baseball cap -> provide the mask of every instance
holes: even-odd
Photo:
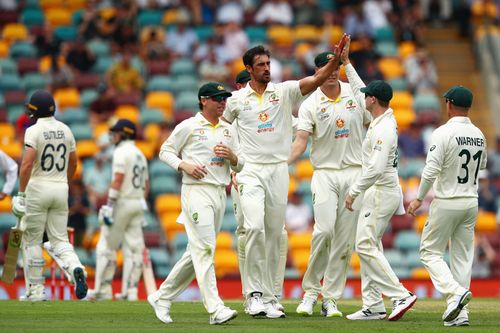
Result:
[[[127,119],[119,119],[110,129],[111,132],[120,132],[129,136],[133,138],[135,138],[136,132],[136,128],[135,124],[131,121]]]
[[[31,96],[26,106],[31,112],[38,115],[49,114],[54,114],[55,110],[55,102],[53,97],[48,91],[42,90],[36,90]]]
[[[327,64],[330,60],[330,59],[334,57],[334,53],[330,51],[326,51],[328,52],[323,52],[317,55],[314,60],[316,67],[321,67]]]
[[[244,69],[238,73],[236,77],[235,82],[238,83],[242,84],[247,82],[251,80],[251,77],[249,73],[246,69]]]
[[[373,96],[377,98],[382,101],[388,102],[392,99],[393,95],[393,90],[391,86],[387,83],[385,81],[379,80],[375,80],[371,82],[367,85],[367,86],[360,89],[360,91],[368,95]]]
[[[460,107],[464,107],[469,108],[472,104],[473,99],[473,95],[471,91],[467,88],[462,86],[455,86],[451,88],[442,96],[445,98],[449,100],[453,104]]]
[[[219,83],[213,82],[209,82],[200,87],[198,94],[198,98],[205,97],[224,96],[228,97],[232,95],[229,91],[227,91],[223,85]]]

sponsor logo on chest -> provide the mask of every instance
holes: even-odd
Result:
[[[348,128],[345,128],[346,124],[345,120],[342,117],[338,116],[335,120],[335,125],[337,129],[335,131],[335,136],[334,136],[336,139],[341,138],[345,138],[349,137],[350,131]]]

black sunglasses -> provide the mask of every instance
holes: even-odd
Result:
[[[212,97],[204,96],[204,98],[207,98],[212,100],[216,102],[220,102],[225,101],[228,99],[228,96],[221,95],[218,95],[214,96],[210,96]]]

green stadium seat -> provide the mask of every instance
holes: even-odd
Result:
[[[16,63],[13,59],[9,58],[4,58],[6,59],[0,59],[0,73],[1,71],[2,75],[11,74],[17,74],[17,67]]]
[[[71,18],[72,24],[74,27],[79,26],[83,20],[83,15],[84,11],[82,10],[78,10],[80,11],[75,11],[72,15],[72,20]]]
[[[57,27],[54,31],[54,36],[58,39],[62,41],[74,41],[77,39],[78,35],[78,31],[76,27],[72,26],[60,26],[62,27]]]
[[[418,267],[423,267],[423,265],[420,259],[420,255],[418,251],[414,251],[407,253],[406,257],[407,265],[410,269],[412,269]]]
[[[179,94],[183,92],[193,92],[197,93],[199,88],[199,82],[197,78],[193,76],[189,75],[183,75],[175,78],[174,92],[173,93],[178,95]]]
[[[232,214],[234,215],[233,203],[233,199],[230,195],[228,196],[227,197],[225,210],[225,214]]]
[[[83,248],[79,247],[75,247],[74,250],[80,260],[81,264],[85,266],[89,266],[93,265],[94,259],[93,261],[87,250]]]
[[[0,94],[0,107],[6,106],[5,105],[5,99],[3,94]]]
[[[198,105],[198,96],[196,92],[192,91],[183,91],[185,92],[181,92],[175,100],[175,110],[190,110],[194,112],[198,110],[199,106]]]
[[[244,30],[248,37],[251,43],[252,42],[260,42],[264,43],[268,40],[266,27],[262,26],[246,26]]]
[[[156,75],[151,77],[146,86],[146,91],[150,92],[151,91],[166,91],[173,92],[175,89],[175,81],[172,77],[165,75]]]
[[[393,28],[390,26],[385,26],[387,27],[382,27],[375,30],[374,38],[377,43],[380,42],[393,42],[395,41]]]
[[[176,177],[168,176],[159,176],[161,177],[156,177],[150,181],[150,192],[154,199],[157,195],[165,193],[179,193],[179,185]]]
[[[414,231],[412,230],[410,231],[402,231],[397,234],[394,241],[394,246],[398,249],[405,252],[414,251],[418,251],[420,246],[420,238],[418,234]]]
[[[311,182],[306,180],[302,180],[299,184],[298,189],[303,195],[310,196],[312,195],[311,190]]]
[[[43,11],[42,11],[38,8],[27,8],[22,11],[20,19],[21,23],[22,23],[28,27],[38,26],[42,26],[44,23],[45,18],[44,15]]]
[[[92,130],[88,124],[89,123],[75,123],[70,125],[70,128],[73,133],[74,136],[76,141],[83,140],[91,140],[93,136]]]
[[[20,77],[16,74],[4,74],[0,76],[0,92],[10,91],[15,90],[22,90],[23,88],[22,83]]]
[[[13,214],[9,213],[0,213],[0,233],[2,233],[9,230],[10,228],[15,226],[17,221],[17,219]]]
[[[403,255],[399,250],[395,249],[387,249],[385,250],[384,251],[384,255],[392,267],[395,268],[406,267],[406,264],[405,259]]]
[[[22,78],[22,83],[26,91],[41,89],[45,88],[47,86],[48,80],[44,75],[37,73],[26,73]]]
[[[425,111],[439,111],[441,108],[440,100],[438,98],[435,94],[418,94],[414,96],[413,103],[413,108],[417,113]]]
[[[92,213],[86,216],[86,223],[87,229],[95,229],[99,227],[98,215],[96,213]]]
[[[165,119],[165,115],[162,111],[155,109],[145,109],[147,110],[142,110],[140,114],[140,124],[144,126],[150,123],[160,123],[164,121]]]
[[[150,257],[153,264],[154,265],[161,265],[170,266],[170,257],[166,249],[167,248],[150,248],[149,251]]]
[[[410,278],[411,274],[411,270],[407,267],[393,267],[393,270],[396,275],[399,279],[405,279]]]
[[[226,213],[224,216],[221,228],[221,231],[227,231],[232,233],[235,232],[237,225],[236,219],[234,215],[234,213],[230,212],[231,213]]]
[[[158,230],[159,226],[159,223],[157,218],[155,217],[157,216],[149,211],[145,213],[146,226],[144,226],[144,229],[151,230]]]
[[[97,73],[104,74],[112,65],[114,61],[111,57],[102,56],[102,57],[97,58],[97,60],[92,69],[92,72]]]
[[[80,103],[83,108],[88,108],[93,101],[98,97],[98,93],[97,90],[93,89],[85,89],[81,91],[80,96]]]
[[[156,179],[162,177],[170,177],[168,178],[176,177],[178,176],[178,172],[160,160],[158,159],[153,159],[149,164],[149,170],[150,178],[152,179]]]
[[[188,243],[188,238],[186,233],[184,232],[180,232],[175,235],[173,242],[175,253],[180,253],[182,254],[186,249],[186,247]]]
[[[89,49],[97,58],[104,57],[109,57],[110,53],[110,46],[108,42],[101,40],[95,39],[90,41],[87,45]]]
[[[200,42],[206,41],[206,40],[214,35],[214,30],[212,26],[197,26],[193,28]]]
[[[375,44],[375,51],[383,57],[394,57],[398,56],[398,49],[396,45],[393,41],[380,41]]]
[[[10,53],[10,57],[14,58],[12,59],[17,59],[22,57],[33,58],[37,56],[37,50],[35,46],[31,43],[29,42],[20,41],[12,44],[9,51]]]
[[[138,70],[141,74],[141,75],[145,76],[147,73],[146,67],[142,59],[137,55],[136,55],[132,57],[130,62],[132,67],[133,67]]]
[[[408,83],[406,79],[402,77],[400,78],[396,78],[389,80],[388,81],[394,91],[407,91],[408,89]]]
[[[191,59],[177,59],[172,63],[171,68],[171,74],[175,76],[188,75],[196,75],[196,67],[194,63]]]
[[[84,123],[88,122],[88,115],[86,111],[84,109],[80,108],[66,108],[63,113],[60,114],[59,119],[59,120],[68,125],[70,125],[78,123]]]
[[[13,123],[15,123],[20,116],[25,113],[25,107],[21,105],[15,105],[13,106],[8,106],[7,114],[7,118],[8,122]]]
[[[141,29],[146,26],[152,25],[153,26],[160,26],[162,23],[163,16],[163,12],[158,10],[145,10],[140,12],[137,18],[138,26],[139,24],[139,29]]]

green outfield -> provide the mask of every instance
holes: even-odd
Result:
[[[243,314],[241,301],[226,302],[240,313],[236,319],[225,325],[212,326],[208,325],[208,316],[200,302],[185,302],[175,303],[172,308],[173,324],[166,325],[157,320],[150,306],[145,302],[74,302],[64,301],[37,303],[30,303],[14,301],[0,301],[0,327],[3,332],[15,333],[26,332],[69,332],[73,333],[84,332],[96,333],[101,332],[192,332],[196,333],[221,331],[242,333],[247,332],[257,333],[270,332],[414,332],[418,333],[447,331],[454,330],[472,332],[498,332],[500,328],[500,299],[473,299],[470,305],[470,327],[446,328],[442,326],[441,317],[444,307],[444,301],[436,300],[419,300],[413,308],[400,321],[394,322],[383,321],[352,322],[342,318],[327,319],[319,315],[319,305],[315,309],[318,313],[311,317],[303,317],[293,313],[298,302],[284,302],[288,315],[286,319],[255,319]],[[346,314],[356,311],[360,304],[359,300],[340,301],[340,309]]]

